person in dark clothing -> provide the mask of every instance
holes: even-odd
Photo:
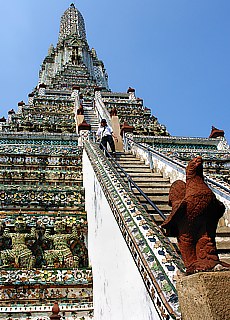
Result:
[[[108,126],[106,119],[102,119],[101,122],[101,124],[97,131],[97,137],[101,139],[100,146],[100,147],[103,151],[103,145],[107,151],[107,145],[109,142],[109,145],[113,154],[115,154],[115,146],[113,138],[117,140],[117,137],[113,135],[112,127]]]

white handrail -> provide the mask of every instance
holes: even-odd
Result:
[[[106,108],[105,104],[104,104],[100,95],[95,95],[95,110],[98,118],[100,122],[101,119],[106,119],[107,123],[111,126],[111,119],[108,110]]]

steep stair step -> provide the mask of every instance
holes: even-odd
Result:
[[[149,211],[149,216],[153,219],[158,226],[160,226],[163,222],[164,221],[162,217],[157,213],[152,212],[151,214]],[[167,218],[169,215],[169,213],[165,211],[164,213],[163,210],[161,210]]]
[[[132,175],[129,173],[134,181],[136,181],[136,179],[142,179],[141,181],[143,181],[143,177],[144,178],[149,180],[147,181],[154,181],[154,178],[161,178],[161,174],[153,172],[149,171],[151,172],[138,172],[140,173],[136,172],[137,173],[133,172]],[[126,169],[125,171],[128,173]]]
[[[172,208],[169,205],[165,203],[166,204],[159,204],[157,205],[156,203],[156,205],[161,212],[162,210],[162,213],[167,214],[171,213]],[[145,207],[148,212],[152,214],[153,212],[155,215],[156,211],[150,204],[144,203],[143,204],[144,208]],[[163,220],[162,221],[163,223]]]
[[[128,157],[124,158],[119,158],[119,156],[116,156],[116,160],[120,163],[124,164],[129,163],[139,163],[144,164],[145,162],[146,161],[135,158]]]
[[[165,215],[167,215],[171,213],[172,209],[168,204],[168,202],[163,199],[157,199],[153,198],[151,199],[150,199],[157,208]],[[163,222],[163,221],[160,215],[157,210],[148,203],[143,201],[141,202],[140,202],[145,209],[148,213],[149,214],[159,215],[161,221]]]
[[[128,155],[124,157],[122,155],[116,154],[116,158],[118,162],[126,163],[127,162],[136,162],[145,163],[145,161],[135,157],[132,155]]]
[[[218,237],[217,235],[216,240],[217,249],[221,252],[224,253],[227,251],[229,251],[230,245],[230,236],[226,237]]]
[[[141,186],[143,187],[147,185],[147,187],[152,186],[154,185],[152,184],[164,183],[168,183],[169,181],[169,179],[161,178],[161,174],[160,176],[158,175],[154,176],[154,172],[152,175],[152,177],[145,177],[144,181],[142,178],[136,177],[134,177],[131,179],[141,187]],[[171,184],[170,185],[171,187]]]
[[[123,167],[124,170],[129,174],[145,174],[143,175],[147,174],[146,175],[150,174],[151,176],[152,172],[150,168],[131,167],[130,169],[130,167],[126,168]]]
[[[123,160],[130,159],[128,160],[132,159],[141,161],[139,160],[141,159],[139,159],[134,156],[132,155],[134,154],[124,153],[118,153],[116,154],[116,158],[119,162],[119,160]]]
[[[149,188],[149,191],[153,189],[151,188],[169,188],[170,190],[171,184],[166,181],[162,181],[158,180],[160,181],[151,181],[151,185],[148,181],[143,181],[139,182],[138,180],[138,187],[142,189],[145,192],[144,190],[146,190],[147,193]]]
[[[158,177],[160,176],[156,173],[152,173],[151,171],[149,172],[134,172],[130,171],[130,172],[126,170],[125,171],[132,177],[144,177],[142,178],[146,177],[150,177],[150,178],[154,176]]]
[[[158,192],[156,191],[155,193],[151,195],[147,195],[150,200],[155,204],[157,205],[158,204],[166,204],[166,205],[168,204],[167,193],[163,194],[162,192]],[[147,203],[147,201],[144,197],[144,196],[136,194],[136,196],[142,204],[143,203]]]
[[[129,163],[120,163],[119,161],[120,166],[124,169],[130,169],[130,167],[133,168],[138,169],[136,168],[141,169],[143,170],[144,169],[150,170],[150,168],[144,164],[142,164],[138,162],[137,163],[135,162],[131,163],[133,164]]]
[[[167,195],[166,198],[168,202],[168,195],[170,186],[168,184],[166,185],[158,183],[159,184],[155,184],[154,187],[152,185],[151,188],[146,187],[142,187],[141,190],[147,195],[157,194],[156,193],[157,190],[157,193],[162,190],[162,194],[165,194],[165,191]],[[133,190],[134,194],[139,193],[138,190],[135,189]],[[140,187],[139,184],[138,187]]]
[[[220,237],[229,237],[230,239],[230,227],[224,226],[218,226],[217,231],[217,236]],[[230,246],[229,247],[230,249]]]
[[[230,254],[227,253],[227,254],[218,253],[218,254],[220,261],[222,261],[229,264],[230,266]]]

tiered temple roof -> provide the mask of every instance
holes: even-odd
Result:
[[[135,97],[135,90],[130,87],[126,93],[102,92],[102,99],[108,111],[110,112],[115,109],[119,118],[121,124],[127,123],[134,128],[133,134],[146,135],[152,135],[168,136],[169,134],[167,131],[165,126],[160,124],[155,116],[151,115],[151,110],[143,105],[143,100]]]
[[[156,117],[152,115],[150,109],[143,105],[143,100],[135,97],[135,89],[129,88],[127,92],[121,93],[111,92],[108,85],[108,77],[103,62],[98,59],[96,52],[94,48],[90,49],[86,37],[84,20],[80,12],[72,5],[65,12],[61,19],[59,38],[56,48],[51,44],[47,55],[42,64],[39,76],[39,82],[37,86],[29,96],[29,106],[20,101],[18,111],[10,110],[8,120],[2,119],[0,126],[3,131],[13,131],[40,132],[75,133],[74,114],[74,100],[71,95],[74,86],[78,87],[81,95],[89,104],[93,105],[95,90],[101,89],[102,99],[108,111],[116,107],[120,121],[121,127],[126,121],[130,126],[134,126],[134,134],[155,135],[169,135],[165,127],[159,123]]]

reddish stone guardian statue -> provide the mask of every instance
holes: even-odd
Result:
[[[225,208],[224,204],[218,200],[213,192],[204,181],[203,172],[203,164],[202,157],[199,156],[190,161],[186,169],[186,183],[181,180],[175,181],[170,188],[169,197],[169,203],[172,207],[172,212],[162,225],[166,230],[166,235],[177,237],[179,249],[180,249],[183,261],[185,265],[187,274],[189,274],[200,271],[212,270],[218,264],[225,266],[230,266],[225,263],[220,261],[218,257],[215,240],[217,225],[220,218],[224,214]]]

